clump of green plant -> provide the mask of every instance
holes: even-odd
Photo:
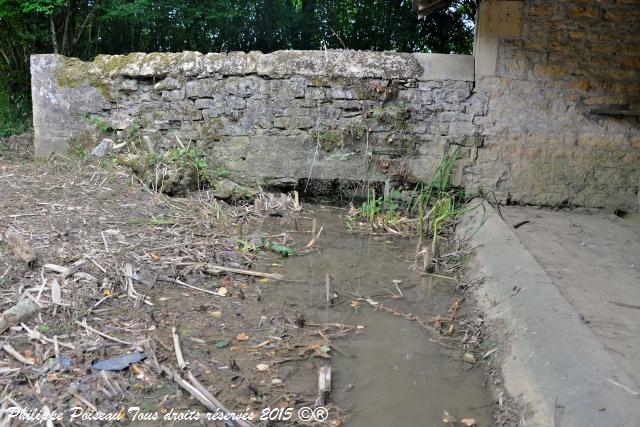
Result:
[[[259,242],[243,240],[244,239],[236,239],[236,241],[240,246],[241,252],[257,252],[264,249],[273,251],[278,253],[284,257],[287,257],[294,254],[294,250],[291,248],[283,245],[276,242],[271,241],[267,239],[263,239]]]
[[[405,198],[399,191],[390,191],[386,197],[376,197],[375,190],[369,190],[366,201],[357,209],[352,209],[346,223],[351,229],[358,220],[367,222],[372,230],[381,229],[397,233],[416,233],[421,240],[425,236],[431,236],[431,254],[435,253],[436,242],[444,226],[457,216],[480,206],[460,207],[464,201],[464,192],[452,184],[451,178],[458,158],[459,146],[450,154],[446,154],[430,180],[418,183],[412,192]]]
[[[377,197],[375,189],[372,188],[367,191],[367,200],[356,210],[352,210],[351,214],[347,219],[348,228],[353,228],[356,217],[363,219],[374,229],[380,226],[385,227],[388,225],[397,225],[402,216],[401,204],[402,194],[397,191],[390,191],[388,195],[381,197]]]
[[[197,172],[198,176],[202,176],[204,179],[204,173],[208,167],[208,163],[202,152],[198,148],[190,147],[184,148],[174,148],[168,151],[168,157],[172,162],[183,163],[193,168]]]
[[[88,158],[89,154],[89,149],[86,147],[78,145],[71,147],[71,151],[74,157],[76,157],[82,160],[86,160]]]
[[[88,115],[87,118],[88,122],[101,132],[105,134],[112,133],[113,130],[110,124],[103,118],[99,116],[95,115]]]
[[[342,136],[340,131],[335,131],[330,130],[326,131],[312,131],[313,140],[318,142],[323,151],[327,152],[331,152],[341,147],[343,141]]]

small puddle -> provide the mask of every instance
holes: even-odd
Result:
[[[333,342],[332,358],[329,362],[333,371],[333,402],[353,415],[347,424],[352,427],[443,425],[444,410],[457,418],[474,418],[480,426],[491,425],[491,393],[485,386],[485,378],[480,367],[473,368],[452,356],[453,351],[429,340],[431,334],[417,323],[389,313],[375,310],[365,301],[357,310],[351,306],[351,301],[358,296],[382,302],[387,307],[424,318],[446,314],[455,297],[451,283],[422,277],[412,270],[416,242],[410,239],[388,235],[373,235],[361,232],[350,232],[341,218],[346,212],[337,208],[316,206],[304,213],[308,218],[316,218],[318,227],[324,227],[317,250],[304,256],[284,258],[278,270],[289,280],[268,286],[268,301],[283,301],[302,310],[309,322],[360,325],[365,326],[364,333]],[[334,289],[340,295],[335,306],[327,307],[325,301],[325,274],[333,275]],[[293,226],[281,224],[276,219],[267,218],[263,227],[279,233]],[[311,220],[298,219],[298,228],[305,231],[311,229]],[[397,293],[393,280],[400,280],[401,298],[390,298],[391,293]],[[308,237],[292,234],[300,242]]]

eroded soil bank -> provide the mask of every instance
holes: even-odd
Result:
[[[314,425],[388,426],[393,425],[463,425],[462,421],[491,426],[492,396],[480,363],[469,363],[469,352],[478,360],[482,320],[467,312],[464,298],[455,292],[456,282],[422,275],[415,268],[415,240],[348,229],[344,221],[345,209],[305,205],[299,211],[290,197],[261,194],[259,203],[251,206],[227,206],[203,190],[178,199],[151,193],[134,180],[127,171],[108,162],[96,163],[57,158],[45,163],[2,163],[0,167],[0,285],[0,308],[4,311],[25,298],[38,305],[38,313],[13,325],[3,333],[0,373],[3,409],[14,407],[65,412],[64,425],[70,425],[69,408],[81,407],[85,413],[121,414],[125,423],[144,425],[172,424],[162,419],[167,413],[208,410],[166,373],[171,370],[187,380],[190,374],[230,411],[252,410],[259,415],[266,408],[295,407],[291,420],[272,422],[254,420],[255,425],[309,425],[296,416],[298,408],[318,405],[318,368],[330,365],[333,379],[328,421]],[[97,362],[137,352],[146,358],[120,370],[106,372],[91,367]],[[453,277],[467,253],[454,245],[445,255],[437,273]],[[37,258],[28,263],[21,261],[5,237],[9,231],[18,233]],[[132,421],[131,406],[160,415],[160,421]],[[332,275],[332,304],[326,305],[326,274]],[[174,336],[178,337],[186,369],[179,369]],[[92,424],[77,417],[74,424]],[[188,421],[197,426],[205,421]]]

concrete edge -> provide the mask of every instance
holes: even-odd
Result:
[[[470,55],[439,54],[435,53],[414,53],[413,55],[421,66],[423,70],[423,75],[417,79],[421,81],[434,80],[448,80],[471,81],[475,81],[475,68],[474,57]]]
[[[419,81],[448,80],[457,81],[475,81],[473,55],[463,55],[428,53],[403,53],[333,49],[324,51],[318,50],[282,50],[264,54],[258,51],[242,52],[203,53],[190,51],[178,52],[131,53],[127,55],[100,55],[90,62],[70,61],[74,67],[81,63],[94,74],[112,77],[137,78],[163,78],[167,75],[183,74],[189,77],[203,78],[220,74],[228,76],[241,76],[253,74],[274,78],[285,78],[296,75],[311,77],[373,79],[413,79]],[[65,56],[50,54],[34,54],[32,58],[32,63],[57,61],[61,65],[65,64]]]
[[[491,337],[498,343],[502,360],[501,368],[506,391],[514,397],[522,399],[530,413],[525,416],[528,425],[541,426],[636,426],[640,417],[640,399],[634,395],[640,388],[620,365],[614,360],[591,330],[582,322],[578,313],[562,295],[551,278],[526,249],[510,226],[505,223],[494,209],[485,202],[486,214],[481,208],[467,213],[458,227],[457,235],[477,248],[470,264],[472,275],[477,276],[482,284],[475,288],[476,297],[490,324],[500,324],[500,333]],[[513,292],[516,285],[520,292]]]

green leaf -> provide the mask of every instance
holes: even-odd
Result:
[[[274,242],[270,242],[269,248],[274,251],[280,253],[281,255],[286,257],[293,254],[294,253],[293,249],[290,248],[279,244]]]

